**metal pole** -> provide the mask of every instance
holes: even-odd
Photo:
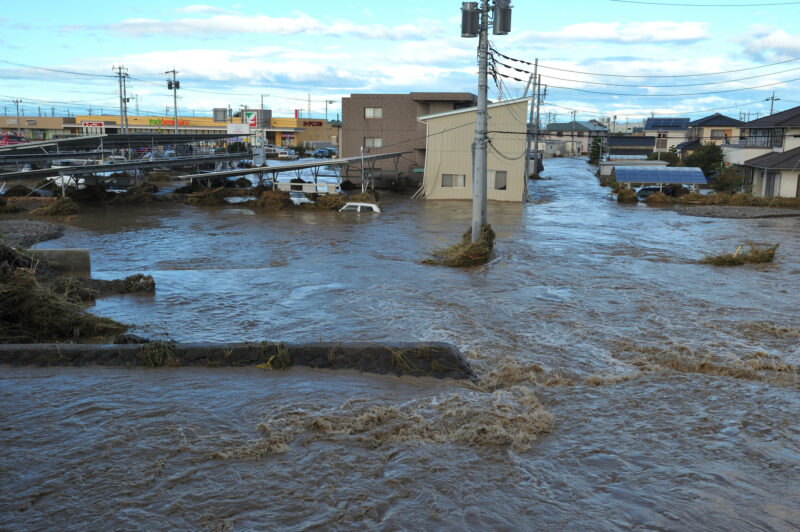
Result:
[[[364,148],[362,145],[360,150],[361,156],[361,181],[362,195],[365,191],[365,185],[364,164]]]
[[[476,131],[474,145],[475,151],[473,173],[473,211],[472,215],[471,238],[472,244],[478,241],[483,226],[487,224],[487,148],[488,82],[487,78],[488,62],[488,0],[482,0],[480,17],[479,42],[478,50],[479,68],[478,98],[476,114]]]
[[[128,112],[127,107],[128,99],[126,89],[126,83],[127,73],[122,80],[123,93],[124,115],[124,132],[125,134],[129,133],[128,118]]]
[[[20,122],[20,118],[19,105],[21,102],[21,100],[13,100],[13,104],[14,102],[16,106],[16,112],[17,118],[16,122],[17,128],[17,136],[21,136]]]
[[[572,125],[571,140],[571,156],[574,157],[575,155],[575,129],[576,111],[574,110],[572,111],[573,117]]]
[[[175,69],[172,70],[173,78],[173,89],[174,111],[174,132],[177,136],[178,132],[178,124],[177,101],[177,94],[176,75],[177,73]]]

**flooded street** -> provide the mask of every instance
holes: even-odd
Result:
[[[673,211],[611,202],[584,160],[547,160],[546,180],[532,182],[533,203],[489,205],[489,220],[497,234],[494,260],[471,271],[420,264],[433,250],[454,243],[471,223],[470,203],[411,201],[404,195],[382,194],[382,215],[292,210],[259,213],[242,207],[202,208],[170,203],[82,210],[60,239],[39,244],[40,248],[90,248],[94,278],[115,279],[139,272],[155,277],[156,296],[116,296],[99,299],[91,311],[134,326],[131,332],[152,338],[189,342],[285,341],[448,341],[460,347],[482,380],[477,384],[296,368],[283,372],[243,369],[4,368],[0,375],[1,529],[134,529],[207,530],[334,529],[794,530],[800,528],[800,386],[800,218],[724,219],[687,216]],[[762,267],[718,268],[697,263],[705,254],[732,251],[747,241],[779,245],[777,263]]]

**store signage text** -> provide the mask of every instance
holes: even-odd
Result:
[[[167,118],[149,118],[149,125],[153,126],[154,125],[171,126],[175,126],[175,120]],[[187,120],[178,120],[178,126],[189,126],[189,121]]]
[[[319,127],[323,126],[323,122],[321,121],[304,121],[303,124],[304,127]]]
[[[86,121],[82,122],[82,127],[103,127],[105,123],[101,122],[91,122]]]

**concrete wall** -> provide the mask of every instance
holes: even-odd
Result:
[[[423,185],[423,199],[471,200],[473,192],[472,183],[472,155],[471,148],[475,133],[474,128],[476,114],[474,109],[427,119],[428,129],[428,142]],[[524,175],[524,157],[526,145],[526,119],[528,102],[524,100],[515,103],[495,104],[489,107],[488,129],[491,145],[487,152],[487,166],[489,171],[506,171],[506,190],[493,189],[490,176],[488,200],[522,202],[527,192],[527,180]],[[443,187],[442,174],[465,175],[464,187]]]

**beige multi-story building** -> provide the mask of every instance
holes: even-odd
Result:
[[[427,125],[427,145],[423,185],[418,195],[424,199],[471,200],[473,196],[473,167],[472,146],[475,135],[476,106],[442,113],[420,116],[420,121]],[[528,191],[525,170],[526,140],[526,121],[529,99],[515,99],[492,104],[488,108],[488,136],[487,163],[488,177],[487,200],[523,202],[527,197]]]
[[[409,152],[400,159],[397,171],[401,178],[407,178],[416,183],[420,182],[425,162],[426,136],[426,126],[416,119],[420,116],[450,111],[476,105],[477,97],[470,93],[415,92],[408,94],[354,94],[342,100],[342,124],[339,148],[341,157],[352,157],[360,155],[363,146],[363,154],[376,154],[398,152]],[[394,173],[394,160],[376,161],[375,170],[379,173],[383,171]]]

